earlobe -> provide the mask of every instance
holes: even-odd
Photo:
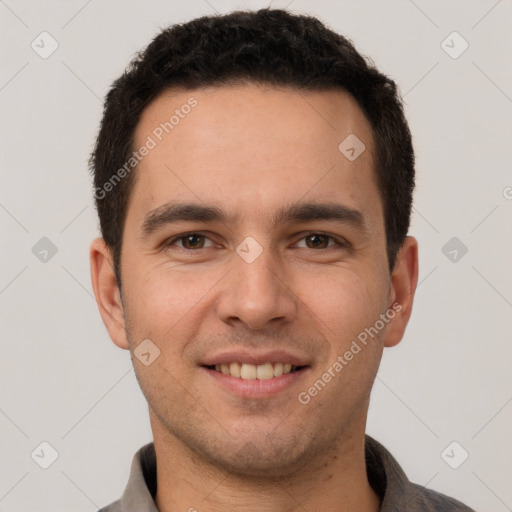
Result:
[[[90,261],[92,285],[101,316],[112,340],[119,347],[125,349],[129,349],[129,345],[126,334],[123,306],[114,270],[113,260],[111,251],[105,242],[103,238],[97,238],[92,243],[90,249]]]
[[[384,343],[385,347],[391,347],[396,345],[401,341],[412,312],[413,301],[417,285],[419,264],[418,261],[418,244],[416,239],[411,236],[407,236],[398,254],[391,278],[391,288],[389,308],[395,310],[396,313],[393,319],[389,324],[386,331]]]

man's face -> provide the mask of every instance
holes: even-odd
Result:
[[[333,451],[341,438],[364,429],[370,391],[392,320],[357,351],[352,342],[390,308],[393,297],[387,261],[383,210],[374,172],[375,146],[370,125],[352,97],[341,91],[305,92],[249,85],[189,91],[169,91],[158,98],[144,111],[135,133],[134,150],[145,144],[149,135],[157,144],[138,165],[125,223],[121,267],[126,341],[117,337],[116,343],[133,352],[144,339],[160,349],[160,356],[147,366],[133,356],[136,375],[149,404],[152,426],[161,436],[175,440],[214,464],[243,473],[283,475],[315,454]],[[349,134],[354,134],[367,148],[352,162],[338,147]],[[183,115],[168,133],[156,129],[178,109]],[[226,216],[199,215],[203,208],[214,208]],[[299,369],[280,377],[266,378],[289,369],[289,364]],[[198,103],[192,109],[181,109],[192,96]],[[176,207],[195,204],[184,216]],[[332,369],[340,355],[346,364]],[[347,361],[343,354],[351,350],[355,355]],[[317,392],[307,393],[317,381]],[[331,368],[330,379],[322,377]]]

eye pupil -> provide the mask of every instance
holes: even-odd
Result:
[[[311,235],[306,238],[311,241],[313,242],[310,244],[308,242],[308,246],[313,247],[315,248],[320,246],[321,245],[325,245],[327,238],[325,235],[321,235],[317,234],[315,235]]]
[[[190,235],[185,237],[184,236],[183,242],[184,246],[191,249],[198,248],[196,245],[200,245],[202,244],[197,244],[197,240],[201,241],[202,235]]]

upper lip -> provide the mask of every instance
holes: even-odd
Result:
[[[297,366],[309,366],[308,359],[304,356],[294,354],[285,350],[257,350],[250,351],[240,349],[236,350],[225,350],[217,352],[207,357],[202,361],[201,365],[206,366],[211,366],[219,364],[228,364],[234,362],[261,365],[267,363],[288,363]]]

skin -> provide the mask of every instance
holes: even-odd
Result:
[[[198,105],[139,163],[125,223],[121,262],[122,298],[115,278],[111,253],[100,237],[91,245],[91,270],[93,287],[102,317],[114,344],[131,352],[136,375],[147,400],[157,456],[158,491],[155,502],[160,512],[195,509],[202,511],[281,511],[298,510],[377,511],[380,502],[368,483],[364,458],[364,437],[369,397],[384,347],[392,347],[401,341],[410,316],[418,277],[417,241],[407,236],[391,276],[387,260],[383,210],[374,172],[374,141],[371,127],[352,96],[340,90],[305,92],[248,84],[189,91],[176,89],[164,92],[145,109],[136,130],[134,148],[140,147],[155,128],[193,95]],[[310,366],[292,385],[270,398],[241,398],[216,385],[199,364],[217,350],[241,347],[256,352],[277,347],[306,357]],[[164,225],[146,237],[140,229],[148,213],[173,200],[218,206],[238,216],[236,221],[222,222],[186,221]],[[279,208],[297,202],[341,204],[362,212],[365,228],[323,219],[272,225],[272,216]],[[298,394],[313,385],[364,330],[396,302],[402,306],[393,318],[306,406],[297,400]],[[352,132],[365,144],[366,150],[352,163],[337,148]],[[147,338],[161,350],[159,358],[146,367],[132,353]],[[264,251],[249,265],[235,250],[248,235],[254,238]],[[191,230],[206,237],[192,240],[192,251],[183,239],[165,247],[164,242]],[[318,231],[334,238],[314,238]]]

